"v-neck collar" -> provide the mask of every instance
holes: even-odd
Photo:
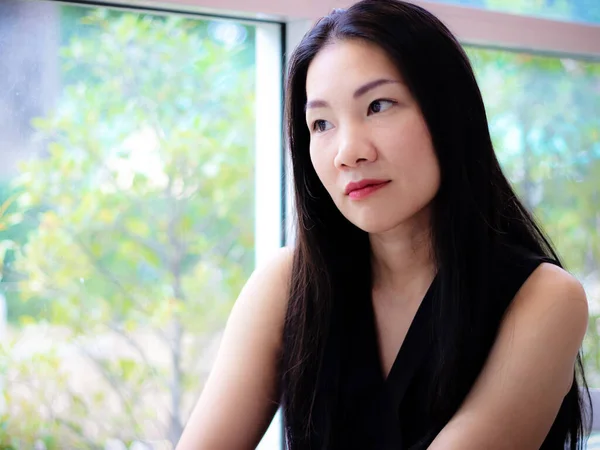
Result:
[[[399,426],[398,409],[410,384],[430,349],[431,335],[430,322],[437,275],[429,287],[413,319],[388,375],[384,380],[379,351],[373,303],[370,296],[346,297],[354,304],[342,309],[340,304],[335,305],[339,308],[332,316],[323,365],[318,383],[320,394],[317,399],[317,409],[322,415],[317,421],[325,434],[318,438],[327,440],[328,430],[343,428],[345,434],[352,428],[354,438],[369,443],[375,448],[401,448],[402,439]],[[334,413],[327,414],[320,403],[327,400],[334,402]],[[333,383],[339,377],[339,384]]]
[[[433,293],[437,279],[436,275],[427,290],[414,316],[404,339],[398,351],[387,376],[386,377],[381,368],[381,375],[385,384],[407,381],[407,377],[411,376],[413,371],[411,369],[419,366],[425,351],[419,351],[424,350],[428,347],[429,339],[429,331],[428,327],[432,312],[432,303]],[[374,320],[373,325],[377,355],[380,355],[376,324]],[[381,360],[379,366],[382,367]],[[373,311],[373,319],[375,315]]]

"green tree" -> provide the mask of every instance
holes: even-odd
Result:
[[[592,386],[600,385],[600,339],[597,328],[599,298],[595,298],[593,285],[600,282],[600,195],[598,187],[600,176],[600,94],[597,88],[600,82],[600,64],[563,58],[471,48],[469,54],[475,68],[485,101],[494,143],[503,167],[519,193],[538,218],[556,246],[567,267],[584,281],[589,280],[591,312],[590,324],[584,348],[585,362]]]
[[[98,10],[83,18],[92,31],[83,37],[74,36],[63,50],[65,88],[54,114],[34,121],[40,138],[49,141],[47,155],[23,163],[12,187],[19,197],[1,220],[7,228],[35,224],[22,242],[5,238],[0,247],[11,254],[11,274],[17,274],[19,301],[41,304],[35,317],[21,317],[22,323],[46,323],[58,342],[85,358],[89,385],[82,391],[73,390],[59,356],[37,351],[38,362],[23,366],[15,362],[15,348],[8,343],[0,354],[7,373],[4,388],[6,414],[0,416],[0,429],[12,431],[0,439],[2,446],[29,447],[38,439],[69,444],[71,448],[100,448],[108,437],[128,441],[146,438],[156,428],[174,445],[180,437],[186,414],[201,388],[202,374],[198,362],[206,342],[221,327],[242,284],[253,266],[253,210],[254,74],[248,55],[253,55],[253,42],[221,43],[207,37],[198,21]],[[29,390],[39,397],[61,393],[60,408],[49,402],[46,413],[32,414],[31,406],[14,386],[25,378],[34,380]],[[249,29],[240,27],[241,34],[251,36]]]

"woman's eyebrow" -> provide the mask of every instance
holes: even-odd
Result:
[[[367,83],[356,90],[352,97],[356,99],[369,91],[381,85],[392,83],[401,83],[397,80],[385,79],[379,79],[374,81]]]
[[[371,90],[382,85],[392,83],[402,83],[398,80],[384,79],[378,79],[367,83],[360,87],[354,92],[353,97],[355,99],[365,94]],[[316,99],[307,102],[305,107],[305,111],[312,108],[321,108],[329,106],[327,102],[323,100]]]

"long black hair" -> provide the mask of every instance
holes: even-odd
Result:
[[[428,127],[441,171],[441,184],[433,203],[431,235],[441,294],[435,304],[434,325],[435,331],[434,381],[427,406],[435,422],[445,424],[457,410],[479,374],[495,338],[504,310],[488,301],[492,287],[492,261],[505,241],[561,264],[558,256],[503,174],[493,149],[482,97],[468,58],[452,33],[432,14],[415,5],[395,0],[363,0],[344,10],[336,10],[320,20],[305,36],[290,58],[286,96],[287,134],[293,168],[297,217],[294,262],[281,363],[284,421],[289,448],[293,450],[307,448],[313,424],[313,413],[317,403],[331,414],[335,413],[335,397],[319,394],[318,389],[326,345],[331,338],[333,304],[345,298],[344,309],[352,308],[353,302],[346,299],[370,298],[372,283],[369,237],[343,217],[320,181],[311,163],[309,152],[310,134],[305,122],[306,82],[308,68],[315,55],[326,45],[335,41],[356,39],[372,43],[383,49],[399,70],[417,102]],[[589,396],[579,353],[573,385],[566,398],[568,430],[562,433],[571,450],[580,448],[588,431],[585,418],[584,395]]]

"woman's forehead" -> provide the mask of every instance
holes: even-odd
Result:
[[[338,91],[349,90],[353,92],[362,85],[380,79],[388,79],[403,82],[402,76],[396,66],[383,49],[373,44],[358,40],[346,40],[329,44],[319,51],[309,66],[307,74],[306,85],[307,96],[321,96],[332,90]]]

